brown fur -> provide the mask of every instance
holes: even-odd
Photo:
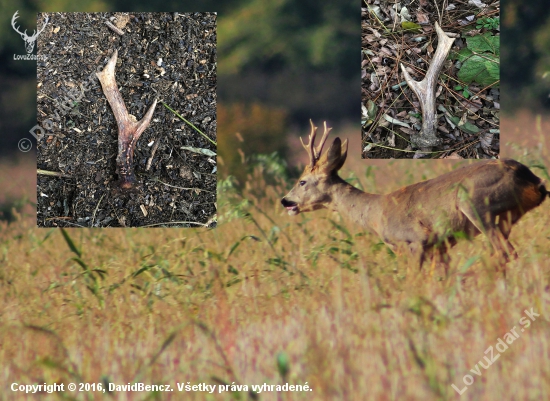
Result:
[[[378,195],[365,193],[347,183],[338,176],[337,172],[344,163],[347,153],[347,141],[343,146],[337,137],[327,152],[312,166],[307,166],[295,187],[281,201],[291,215],[326,208],[340,212],[380,236],[392,249],[407,248],[417,256],[420,267],[427,258],[442,263],[447,271],[450,258],[447,254],[447,249],[455,245],[458,232],[470,237],[483,233],[487,236],[501,266],[511,258],[516,258],[517,254],[508,239],[512,226],[528,211],[541,204],[548,193],[540,179],[521,163],[510,159],[481,161],[455,170],[432,179],[401,188],[387,195]]]

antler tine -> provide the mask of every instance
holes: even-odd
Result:
[[[309,135],[309,141],[307,145],[303,142],[302,138],[300,138],[302,145],[306,150],[308,153],[310,160],[310,167],[313,168],[318,158],[319,157],[315,154],[314,145],[315,139],[316,137],[317,127],[315,127],[311,119],[310,118],[311,132]]]
[[[327,125],[325,120],[324,125],[324,132],[321,141],[318,146],[316,152],[316,160],[317,158],[318,160],[321,155],[324,145],[325,144],[328,137],[328,135],[332,128],[327,128]]]

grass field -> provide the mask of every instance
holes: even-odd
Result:
[[[495,272],[485,239],[460,243],[452,252],[451,278],[441,279],[442,272],[407,270],[407,256],[396,257],[374,236],[334,214],[324,211],[289,218],[278,202],[293,183],[258,167],[240,195],[226,179],[221,183],[218,201],[220,227],[211,230],[201,229],[35,229],[35,216],[27,211],[15,212],[16,221],[0,226],[0,400],[44,399],[189,400],[544,400],[550,398],[550,201],[526,215],[512,232],[511,240],[521,257],[508,265],[506,280]],[[385,192],[451,170],[451,162],[378,161],[372,169],[355,154],[341,172],[367,191]],[[503,136],[515,144],[504,147],[503,153],[528,164],[550,165],[549,145],[544,143],[545,121],[523,115],[503,121]],[[32,395],[10,391],[11,384],[55,383],[103,384],[171,384],[173,393],[117,392],[111,396],[95,391]],[[308,385],[312,391],[292,392],[265,391],[255,396],[245,391],[231,392],[231,386],[278,385]],[[175,383],[217,385],[215,392],[179,392]],[[34,186],[16,196],[33,200]],[[536,174],[548,180],[545,170],[534,168]],[[223,393],[218,393],[221,384],[229,385]],[[32,167],[25,174],[32,176]]]

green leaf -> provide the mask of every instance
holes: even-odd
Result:
[[[500,80],[500,68],[499,64],[495,62],[490,60],[486,60],[485,65],[485,67],[492,81],[496,82],[496,81]]]
[[[489,31],[482,35],[477,35],[472,37],[466,38],[467,48],[476,53],[488,52],[499,56],[500,50],[500,37],[492,35]]]
[[[484,28],[491,29],[498,29],[500,22],[500,21],[499,17],[494,18],[488,17],[484,18],[481,18],[477,20],[476,25],[476,29]]]
[[[374,119],[376,117],[378,109],[376,105],[372,100],[368,100],[367,103],[367,114],[370,119]]]
[[[449,115],[449,119],[461,130],[469,134],[476,134],[480,132],[479,128],[473,124],[466,121],[466,122],[461,125],[459,125],[460,121],[460,117],[450,116]]]
[[[467,122],[466,122],[462,125],[458,125],[458,128],[463,131],[470,134],[476,134],[480,132],[480,129],[475,125],[471,123]]]
[[[452,56],[463,63],[458,75],[459,79],[466,83],[476,82],[484,86],[493,85],[498,82],[500,78],[499,71],[500,67],[499,63],[500,47],[500,37],[492,35],[489,31],[484,34],[466,38],[467,48],[462,49],[457,53]]]
[[[466,83],[476,82],[483,86],[487,86],[495,84],[499,79],[499,65],[497,57],[486,55],[482,56],[474,55],[464,62],[457,76],[462,81]]]
[[[455,58],[459,61],[463,62],[473,55],[474,54],[471,50],[467,48],[464,48],[455,54],[453,58]]]
[[[403,21],[401,24],[403,30],[410,31],[415,31],[419,32],[421,31],[421,27],[420,25],[413,22],[407,21]]]

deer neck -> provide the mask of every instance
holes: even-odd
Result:
[[[379,225],[380,214],[381,215],[379,206],[381,195],[367,193],[349,184],[338,176],[336,182],[331,186],[330,195],[330,201],[327,205],[327,208],[340,213],[350,220],[376,232]]]

